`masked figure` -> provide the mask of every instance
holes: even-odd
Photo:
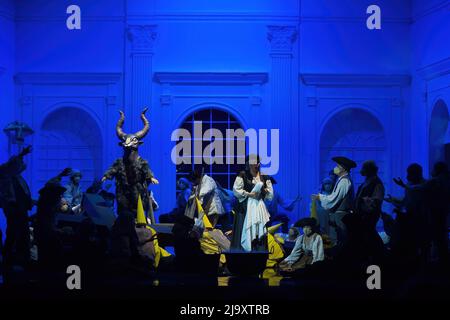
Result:
[[[143,129],[133,134],[127,134],[122,129],[124,121],[124,114],[121,110],[119,119],[116,126],[116,133],[121,142],[119,143],[123,148],[123,157],[116,160],[110,168],[105,173],[101,181],[108,179],[115,179],[116,191],[116,196],[119,215],[124,212],[132,213],[136,217],[136,208],[139,194],[143,203],[144,210],[147,211],[150,209],[150,193],[147,186],[151,183],[157,184],[158,180],[155,179],[147,161],[140,157],[138,153],[138,147],[143,143],[142,139],[147,135],[150,127],[149,122],[145,115],[147,108],[142,111],[141,116],[144,125]]]
[[[318,200],[323,208],[330,211],[329,222],[329,226],[330,238],[340,249],[347,240],[347,228],[342,219],[347,215],[353,211],[353,205],[354,189],[352,181],[350,177],[350,171],[357,166],[354,161],[345,157],[333,157],[332,160],[337,163],[334,172],[338,177],[331,194],[320,193],[316,195],[312,195],[312,200],[314,201]]]

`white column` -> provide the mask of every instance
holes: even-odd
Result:
[[[130,75],[127,75],[127,81],[128,91],[130,95],[128,101],[128,107],[129,113],[126,117],[129,127],[136,131],[142,129],[142,123],[139,117],[140,113],[145,106],[150,108],[147,114],[149,118],[152,111],[152,82],[153,72],[152,68],[153,48],[156,37],[156,25],[128,25],[128,38],[131,43],[129,54],[131,60],[130,67]],[[140,149],[140,154],[145,158],[149,157],[150,153],[150,144],[147,140],[148,143],[144,143]]]
[[[268,36],[271,46],[270,55],[271,59],[270,88],[271,99],[270,116],[272,128],[280,130],[280,164],[279,171],[276,177],[278,183],[275,187],[282,196],[288,198],[295,198],[299,193],[299,169],[300,163],[299,136],[300,132],[298,126],[299,112],[298,107],[295,102],[298,101],[294,95],[298,93],[295,87],[297,84],[297,74],[295,66],[293,62],[294,48],[294,44],[297,38],[297,28],[294,26],[268,26]]]

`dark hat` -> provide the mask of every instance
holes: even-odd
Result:
[[[317,226],[317,222],[315,218],[311,217],[306,217],[301,219],[294,224],[294,227],[300,227],[302,228],[306,226],[310,226],[310,227],[314,228]]]
[[[39,190],[39,194],[42,195],[50,195],[61,196],[67,189],[59,184],[61,183],[54,182],[50,181],[52,182],[47,182],[43,188]]]
[[[341,156],[337,156],[339,157],[333,157],[332,160],[341,166],[347,171],[349,171],[357,166],[357,164],[352,160],[348,158]]]
[[[196,170],[192,171],[188,174],[187,179],[192,182],[195,182],[197,179],[202,178],[202,173],[203,169],[201,170]]]

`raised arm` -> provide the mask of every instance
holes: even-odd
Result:
[[[339,201],[349,192],[351,186],[351,182],[347,179],[341,179],[338,183],[338,185],[332,193],[328,195],[323,194],[319,194],[318,197],[321,203],[321,205],[324,209],[329,210],[336,206]]]
[[[234,182],[233,187],[233,192],[234,196],[238,199],[239,202],[243,202],[248,196],[248,191],[247,193],[244,189],[244,182],[242,177],[238,176],[237,176]]]
[[[266,189],[265,200],[272,201],[274,197],[274,193],[272,181],[269,179],[267,179],[266,182]]]

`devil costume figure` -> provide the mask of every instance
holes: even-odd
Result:
[[[124,113],[120,110],[120,117],[116,126],[116,133],[121,141],[119,144],[123,147],[124,152],[122,158],[117,159],[109,169],[105,173],[101,181],[108,179],[115,179],[117,205],[119,215],[124,212],[132,213],[136,217],[136,212],[139,194],[143,203],[144,210],[147,211],[150,209],[150,193],[147,186],[151,183],[157,184],[158,180],[155,179],[147,161],[140,157],[138,150],[139,145],[143,143],[142,139],[145,137],[149,130],[150,125],[145,115],[147,108],[142,111],[141,116],[144,125],[143,129],[133,134],[127,134],[122,129],[124,121]],[[151,216],[153,224],[154,219]]]

